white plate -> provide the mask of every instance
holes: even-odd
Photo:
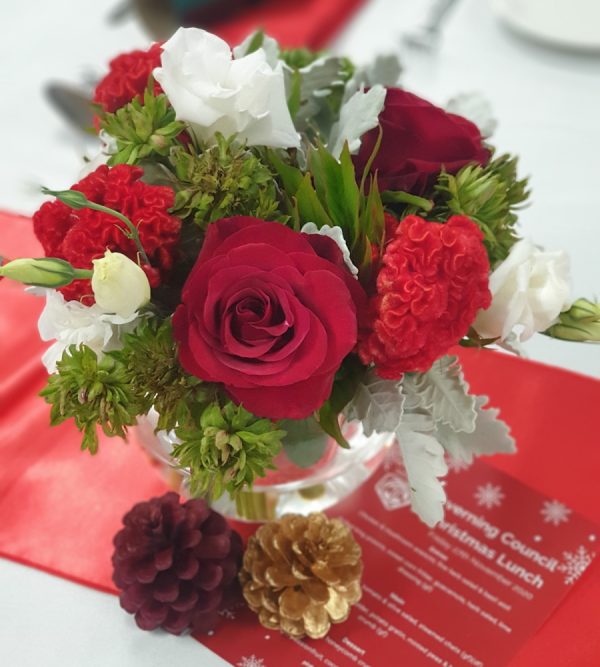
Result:
[[[562,48],[586,51],[600,51],[600,0],[491,0],[494,10],[509,26],[526,37]]]

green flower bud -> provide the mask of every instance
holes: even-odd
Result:
[[[54,196],[60,201],[71,208],[76,209],[82,209],[90,206],[90,202],[83,193],[75,190],[71,190],[57,191],[51,190],[45,187],[40,188],[44,194]]]
[[[11,261],[0,267],[0,276],[5,277],[29,285],[53,288],[58,288],[68,285],[75,279],[91,277],[92,271],[76,269],[67,262],[58,258],[24,258]]]
[[[545,332],[548,335],[560,339],[578,342],[600,342],[600,304],[592,302],[584,298],[580,298],[573,303],[570,309],[560,314],[559,321]]]

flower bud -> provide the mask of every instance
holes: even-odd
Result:
[[[545,333],[555,338],[578,342],[600,342],[600,304],[592,302],[584,298],[580,298],[573,303],[570,309],[560,314],[558,322],[548,329]]]
[[[97,305],[107,312],[111,312],[124,317],[130,316],[150,301],[150,287],[147,276],[139,266],[125,255],[107,250],[104,257],[93,261],[94,269],[91,284]]]
[[[70,284],[73,280],[84,276],[85,271],[77,270],[64,260],[57,258],[22,258],[11,261],[0,267],[0,276],[15,280],[27,285],[31,285],[52,288],[59,288]]]
[[[55,191],[44,187],[41,188],[43,194],[55,196],[60,201],[71,208],[76,210],[89,207],[91,203],[83,193],[76,190]]]

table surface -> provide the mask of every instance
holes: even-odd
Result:
[[[440,104],[459,92],[481,91],[492,103],[499,126],[493,140],[500,149],[520,154],[523,173],[532,173],[533,204],[520,215],[528,235],[549,249],[565,248],[572,256],[573,296],[599,296],[600,207],[593,205],[600,176],[598,112],[600,105],[600,59],[555,51],[521,41],[499,24],[486,1],[460,0],[446,26],[439,51],[433,55],[403,50],[403,85]],[[3,8],[2,71],[3,104],[0,110],[4,159],[0,163],[0,208],[31,214],[43,200],[37,191],[40,183],[60,190],[76,180],[83,153],[94,153],[94,145],[75,135],[46,103],[40,87],[50,79],[78,83],[84,76],[102,73],[101,64],[120,51],[144,46],[148,40],[133,20],[110,28],[105,19],[114,3],[59,0],[48,3],[11,3]],[[0,560],[0,663],[17,667],[67,665],[109,666],[198,665],[215,667],[228,664],[189,638],[176,638],[165,634],[136,632],[131,618],[120,610],[115,598],[10,562]],[[332,49],[350,55],[358,62],[366,62],[377,53],[401,52],[401,36],[420,19],[424,3],[412,3],[407,0],[371,0],[339,36]],[[526,344],[527,353],[534,359],[598,377],[600,373],[599,347],[563,343],[539,336]]]

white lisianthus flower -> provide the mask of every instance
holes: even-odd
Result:
[[[212,34],[198,28],[180,28],[163,46],[161,66],[154,71],[155,78],[160,83],[175,111],[178,120],[189,122],[199,139],[212,141],[217,131],[227,137],[235,134],[249,145],[260,145],[283,148],[298,147],[300,140],[293,123],[287,104],[284,81],[283,65],[280,61],[273,67],[265,50],[261,49],[235,60],[226,42]]]
[[[358,276],[358,269],[353,263],[350,256],[350,252],[343,234],[341,227],[337,226],[324,225],[320,228],[313,222],[309,222],[304,224],[300,231],[306,234],[314,234],[327,236],[335,242],[341,250],[345,264],[354,276]]]
[[[70,345],[87,345],[100,356],[105,352],[120,348],[122,335],[135,329],[139,320],[137,312],[127,317],[105,313],[98,305],[86,306],[77,301],[66,301],[60,292],[50,289],[41,290],[37,287],[34,292],[46,295],[46,305],[38,321],[38,327],[41,339],[45,341],[55,341],[44,353],[42,360],[48,372],[53,374],[56,370],[56,363],[61,359],[64,352]]]
[[[103,311],[114,313],[122,317],[130,317],[150,301],[151,291],[147,276],[139,266],[125,255],[106,250],[104,258],[93,260],[94,271],[91,280],[91,285],[96,303]]]
[[[473,326],[481,337],[507,339],[513,330],[521,341],[529,339],[535,332],[544,331],[556,322],[559,313],[568,308],[570,302],[569,259],[564,251],[547,252],[540,250],[528,238],[519,241],[512,247],[508,256],[490,275],[490,290],[492,294],[492,303],[488,309],[480,311]]]

